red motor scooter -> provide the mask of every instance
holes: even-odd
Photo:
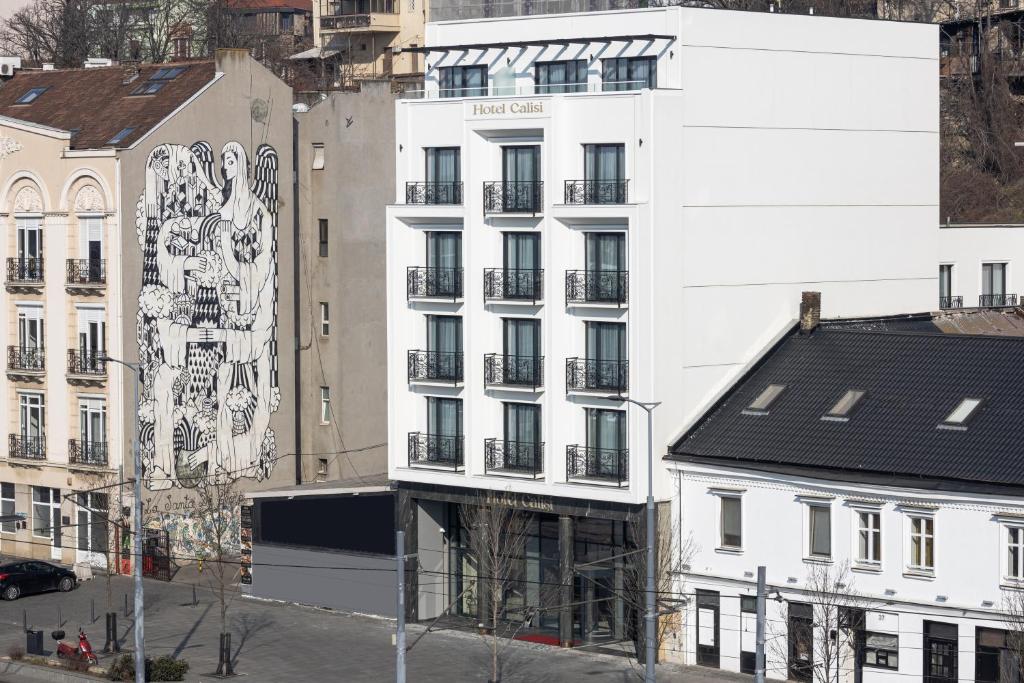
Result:
[[[98,660],[84,631],[80,627],[79,632],[79,640],[78,647],[74,648],[63,641],[65,634],[64,630],[59,630],[52,632],[51,636],[54,640],[58,641],[57,646],[56,654],[59,659],[63,659],[83,661],[93,665],[98,664]]]

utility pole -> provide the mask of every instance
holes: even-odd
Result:
[[[762,565],[757,567],[756,631],[755,671],[754,676],[755,683],[765,683],[766,668],[765,657],[765,633],[766,611],[766,567]]]
[[[398,530],[396,534],[397,589],[396,630],[396,683],[406,683],[406,675],[405,657],[407,649],[406,645],[405,612],[405,563],[407,559],[416,557],[418,553],[405,554],[404,531]]]

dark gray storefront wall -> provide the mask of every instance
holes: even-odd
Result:
[[[396,578],[394,558],[315,550],[285,546],[253,543],[253,573],[252,596],[392,617],[396,608]]]

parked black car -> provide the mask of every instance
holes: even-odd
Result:
[[[15,600],[22,595],[53,590],[64,592],[72,590],[77,585],[77,577],[73,571],[44,562],[38,561],[21,561],[0,566],[0,597],[7,600]]]

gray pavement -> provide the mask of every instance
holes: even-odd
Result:
[[[250,681],[386,681],[394,679],[393,621],[239,597],[230,606],[228,615],[237,670]],[[149,655],[170,654],[190,661],[189,681],[213,680],[208,674],[215,669],[219,626],[219,606],[209,586],[196,576],[199,605],[192,607],[192,584],[178,578],[174,583],[146,580],[146,642]],[[102,648],[106,599],[106,578],[101,576],[66,594],[52,593],[25,597],[15,602],[0,602],[0,654],[6,654],[9,646],[26,642],[21,628],[24,614],[31,626],[45,630],[48,647],[52,648],[49,632],[57,627],[58,610],[70,637],[81,624],[96,649]],[[504,681],[539,683],[580,680],[623,683],[642,680],[637,664],[626,658],[517,642],[510,645]],[[445,631],[428,633],[407,656],[409,683],[448,683],[488,680],[488,653],[483,639],[473,633]],[[666,665],[659,667],[659,681],[745,681],[750,679],[707,670]],[[132,620],[124,616],[124,595],[131,593],[131,582],[126,576],[112,576],[115,609],[124,647],[131,647]],[[419,624],[408,627],[410,644],[423,629]],[[6,674],[11,683],[21,682]],[[94,603],[96,622],[91,620]]]

